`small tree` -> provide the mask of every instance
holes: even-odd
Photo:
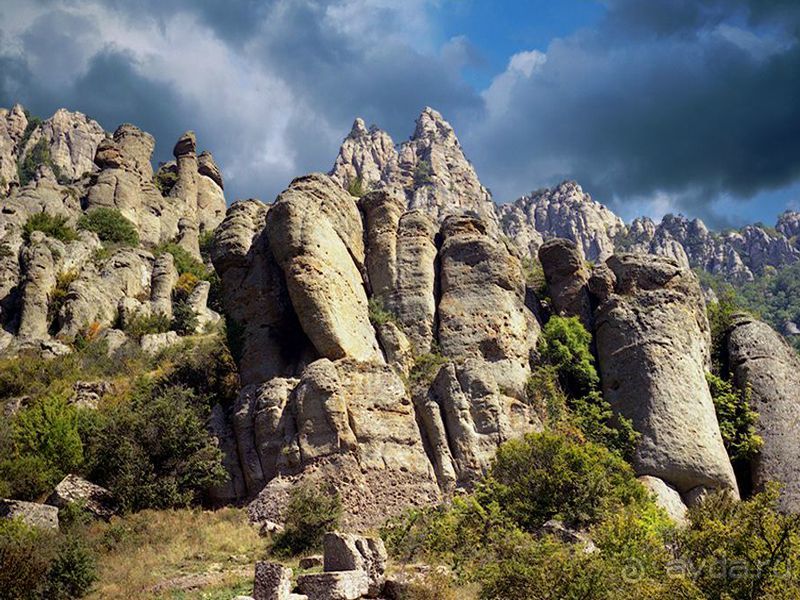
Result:
[[[310,483],[303,483],[292,489],[286,511],[285,530],[276,537],[273,547],[273,552],[279,555],[293,556],[320,547],[325,533],[336,529],[340,521],[342,509],[339,494],[334,488],[327,486],[316,486]]]

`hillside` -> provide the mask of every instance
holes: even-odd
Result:
[[[760,591],[740,596],[738,576],[721,592],[696,572],[682,573],[679,582],[664,575],[670,559],[706,561],[703,544],[718,545],[726,561],[742,559],[739,536],[761,535],[758,548],[784,570],[800,552],[800,444],[796,435],[800,358],[773,326],[791,335],[800,312],[780,289],[793,289],[798,213],[785,212],[774,229],[758,225],[713,234],[701,221],[668,215],[658,225],[645,218],[626,224],[571,181],[498,206],[464,154],[453,128],[433,109],[422,110],[410,139],[396,147],[387,133],[356,120],[329,173],[298,176],[270,205],[254,198],[226,205],[222,172],[190,131],[175,142],[174,160],[152,169],[153,137],[128,123],[109,134],[87,116],[63,110],[41,122],[17,106],[0,112],[0,353],[0,388],[4,418],[0,436],[0,492],[5,512],[58,531],[42,541],[4,522],[7,547],[48,545],[54,553],[29,580],[66,581],[64,589],[37,588],[24,594],[78,597],[94,583],[88,575],[79,581],[62,575],[99,557],[100,579],[93,592],[164,598],[186,576],[170,561],[160,581],[130,573],[132,590],[108,591],[116,553],[133,552],[137,542],[109,539],[129,526],[146,532],[149,513],[169,530],[192,516],[140,512],[192,507],[241,507],[255,530],[235,508],[208,516],[208,529],[239,536],[242,559],[190,589],[248,587],[240,568],[259,559],[254,530],[266,536],[263,552],[287,564],[319,547],[328,528],[382,535],[391,553],[390,579],[419,598],[475,593],[483,598],[618,597],[597,582],[622,577],[631,560],[649,561],[642,576],[626,582],[633,597],[730,597],[772,598],[776,580],[747,575]],[[372,538],[325,538],[325,572],[306,566],[296,585],[310,598],[387,595],[384,547]],[[259,562],[256,589],[274,574],[288,599],[291,574]],[[175,548],[191,567],[211,569],[209,560]],[[365,562],[344,568],[330,556],[349,553]],[[408,566],[419,560],[448,566],[442,572]],[[576,573],[574,583],[549,578],[559,571]],[[737,311],[737,301],[771,321]],[[332,585],[356,589],[333,596]],[[88,509],[99,523],[76,517]],[[574,585],[594,590],[581,597]]]

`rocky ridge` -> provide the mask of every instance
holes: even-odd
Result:
[[[125,123],[111,135],[83,114],[60,110],[44,122],[30,118],[20,105],[2,113],[0,132],[0,164],[5,192],[0,223],[0,322],[2,329],[0,346],[8,351],[45,344],[66,350],[61,341],[69,341],[88,327],[108,328],[133,317],[160,313],[169,318],[172,313],[172,290],[178,278],[168,254],[154,255],[158,245],[175,242],[199,260],[199,235],[218,226],[226,209],[221,177],[209,154],[196,155],[194,134],[188,131],[176,145],[176,184],[165,194],[157,187],[151,162],[155,141],[151,135]],[[95,233],[79,229],[77,236],[57,238],[40,231],[26,231],[26,226],[40,213],[61,219],[64,227],[75,229],[81,217],[99,209],[115,209],[135,227],[140,245],[105,246]],[[219,319],[205,308],[208,289],[202,284],[194,297],[195,309],[206,321]],[[27,171],[33,147],[45,148],[30,160],[39,160],[32,175]],[[52,299],[57,292],[61,299],[55,307]],[[27,183],[19,177],[31,175]]]

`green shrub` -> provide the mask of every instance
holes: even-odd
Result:
[[[358,176],[349,182],[347,189],[348,193],[353,197],[360,198],[366,194],[368,190],[367,190],[362,177]]]
[[[536,296],[540,300],[546,300],[549,296],[546,280],[544,274],[543,268],[537,257],[533,256],[529,256],[522,259],[522,267],[526,282],[533,290]]]
[[[566,317],[554,316],[549,319],[542,332],[539,343],[539,351],[543,361],[555,367],[562,388],[569,397],[578,398],[598,389],[599,379],[590,349],[592,339],[577,317]]]
[[[185,301],[174,302],[173,309],[173,315],[170,327],[172,330],[183,336],[196,333],[199,323],[199,319],[197,314],[189,303]]]
[[[84,596],[98,578],[96,560],[92,551],[86,542],[80,537],[76,535],[62,536],[56,548],[55,558],[50,563],[44,588],[44,598],[67,600]]]
[[[524,438],[509,441],[499,447],[486,483],[487,492],[522,530],[533,531],[551,518],[556,518],[577,526],[594,524],[612,512],[628,504],[644,502],[648,495],[637,481],[631,467],[622,459],[602,446],[589,442],[582,443],[567,436],[554,433],[527,434]]]
[[[66,243],[79,239],[76,233],[67,223],[67,219],[62,216],[54,216],[44,212],[32,214],[27,220],[23,227],[23,238],[27,244],[30,240],[31,234],[35,231],[40,231],[48,236]]]
[[[409,382],[412,387],[423,387],[431,384],[440,370],[449,360],[440,353],[436,347],[432,347],[431,352],[416,356],[409,375]]]
[[[415,187],[419,187],[433,184],[432,176],[433,172],[430,161],[426,160],[420,160],[415,167],[414,176],[414,183]]]
[[[208,415],[204,403],[198,401],[192,393],[177,387],[157,389],[145,385],[134,394],[130,401],[121,403],[110,409],[104,422],[91,441],[93,460],[92,478],[112,491],[125,511],[134,511],[146,508],[166,508],[190,505],[200,501],[205,490],[226,478],[221,453],[205,428],[204,423]]]
[[[690,511],[691,526],[679,535],[676,549],[685,568],[691,567],[690,575],[704,598],[747,599],[800,598],[800,584],[796,570],[800,560],[800,517],[795,514],[785,514],[778,509],[779,489],[771,484],[767,490],[746,501],[738,502],[724,494],[712,495]]]
[[[186,301],[197,286],[200,281],[196,276],[191,273],[182,273],[179,277],[172,291],[173,300],[180,302]]]
[[[206,261],[210,260],[211,252],[213,247],[214,241],[214,230],[205,230],[200,234],[199,239],[199,246],[201,254],[205,262]]]
[[[162,313],[148,314],[136,314],[127,319],[123,327],[124,330],[127,334],[135,339],[139,339],[143,336],[148,334],[163,333],[170,330],[172,323],[171,319]]]
[[[67,600],[84,596],[97,578],[95,557],[85,541],[77,535],[65,535],[30,527],[18,520],[0,520],[0,600],[39,600],[43,598],[59,600]]]
[[[33,179],[39,166],[44,165],[49,166],[58,180],[61,181],[61,172],[59,167],[53,162],[48,142],[44,137],[41,137],[31,149],[19,162],[17,168],[19,181],[21,186],[27,185]]]
[[[763,441],[756,433],[755,425],[758,421],[758,414],[750,408],[750,391],[749,386],[741,391],[737,390],[730,381],[726,381],[708,372],[706,377],[714,404],[717,417],[725,446],[731,460],[736,461],[748,460],[754,457],[763,445]]]
[[[200,280],[206,280],[209,276],[208,270],[205,265],[190,254],[186,249],[175,243],[172,242],[160,245],[155,251],[155,255],[157,256],[167,252],[173,255],[175,268],[180,275],[187,274],[191,274]]]
[[[224,406],[231,406],[237,397],[239,386],[238,371],[227,343],[216,336],[201,339],[198,343],[184,349],[170,371],[155,383],[160,390],[178,386],[191,391],[199,403],[209,408],[218,403]]]
[[[382,299],[378,297],[369,298],[368,309],[369,318],[373,326],[378,326],[395,321],[395,317],[393,313],[386,309]]]
[[[0,600],[38,600],[42,597],[40,593],[42,584],[46,581],[51,561],[55,555],[53,545],[49,539],[50,534],[30,527],[18,520],[10,520],[0,519]]]
[[[731,324],[733,315],[742,311],[731,290],[719,297],[718,302],[712,302],[707,305],[707,312],[711,333],[712,344],[711,349],[712,369],[713,373],[722,377],[727,377],[728,366],[727,353],[727,332]]]
[[[29,501],[36,501],[52,491],[53,485],[59,481],[59,475],[54,469],[52,465],[42,457],[37,455],[27,455],[21,456],[14,454],[8,454],[0,463],[0,496]]]
[[[164,197],[168,196],[177,181],[177,174],[176,170],[160,168],[154,175],[153,179],[154,183]]]
[[[13,424],[13,435],[16,452],[21,456],[31,456],[41,458],[53,474],[55,483],[69,473],[79,470],[83,463],[83,446],[78,429],[78,409],[70,405],[61,397],[46,397],[38,400],[15,416]]]
[[[630,420],[614,413],[599,389],[599,379],[590,348],[591,336],[576,317],[569,318],[553,316],[543,329],[539,342],[539,351],[543,364],[534,368],[526,388],[528,398],[542,418],[553,428],[575,427],[590,441],[604,445],[628,460],[633,456],[639,437]]]
[[[341,502],[338,492],[332,487],[319,487],[309,483],[303,483],[292,489],[286,510],[285,529],[275,538],[272,550],[276,555],[293,556],[321,547],[323,537],[326,532],[335,530],[339,523],[342,511]]]
[[[51,333],[54,333],[57,326],[57,322],[59,314],[64,303],[71,283],[77,279],[79,273],[75,270],[70,270],[59,273],[56,278],[56,287],[51,291],[48,302],[48,321]]]
[[[135,246],[139,245],[139,235],[133,223],[125,217],[116,209],[101,207],[92,210],[82,215],[78,222],[78,228],[96,233],[101,241]]]

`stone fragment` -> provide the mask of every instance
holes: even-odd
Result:
[[[324,572],[361,570],[367,574],[369,583],[367,595],[371,597],[377,597],[382,589],[385,579],[386,564],[388,556],[381,538],[364,537],[352,534],[347,534],[336,532],[330,532],[325,534],[323,541]]]

